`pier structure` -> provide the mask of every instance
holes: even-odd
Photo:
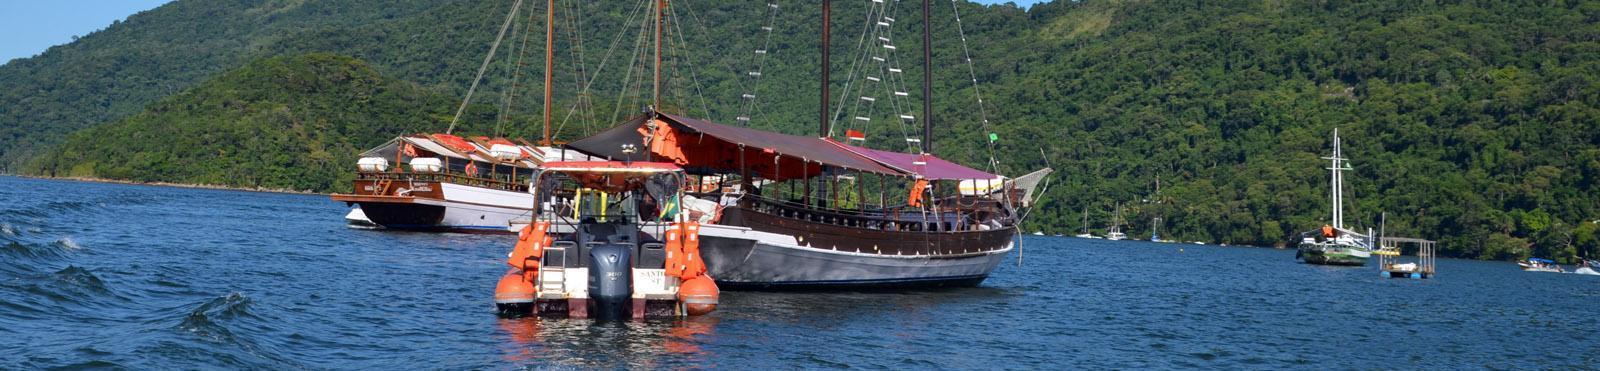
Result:
[[[1436,260],[1435,249],[1436,241],[1414,238],[1392,237],[1380,237],[1380,248],[1372,253],[1378,256],[1381,277],[1394,278],[1406,278],[1419,279],[1432,278],[1436,272]],[[1414,244],[1418,246],[1417,254],[1415,259],[1405,259],[1401,247],[1406,244]],[[1412,260],[1408,262],[1404,260]]]

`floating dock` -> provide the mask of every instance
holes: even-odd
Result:
[[[1421,279],[1432,278],[1436,273],[1435,241],[1413,238],[1389,237],[1381,237],[1380,242],[1380,248],[1372,253],[1379,257],[1380,276],[1390,278],[1404,278]],[[1412,261],[1407,262],[1402,253],[1401,245],[1414,244],[1418,246],[1418,252],[1416,258]]]

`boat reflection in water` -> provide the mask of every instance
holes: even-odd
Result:
[[[686,356],[693,360],[708,359],[700,345],[708,342],[720,320],[714,317],[694,317],[678,320],[597,322],[585,320],[530,317],[498,319],[498,324],[509,347],[504,349],[506,362],[517,364],[549,364],[580,367],[626,365],[630,368],[638,367],[651,368],[663,366],[661,361],[665,359],[682,362]]]

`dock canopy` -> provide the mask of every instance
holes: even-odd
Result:
[[[746,168],[754,175],[773,180],[801,179],[822,175],[824,167],[898,176],[914,175],[908,171],[889,166],[844,148],[825,138],[781,134],[740,127],[727,126],[697,119],[668,114],[646,114],[590,137],[569,143],[568,147],[585,153],[613,159],[670,162],[696,173],[738,174]],[[624,147],[630,145],[634,152],[628,153]]]

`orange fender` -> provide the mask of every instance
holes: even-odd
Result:
[[[701,275],[688,280],[679,286],[678,297],[688,315],[695,316],[703,315],[714,311],[718,304],[719,296],[719,291],[713,280],[706,276]]]
[[[495,292],[495,302],[498,304],[508,304],[531,303],[534,301],[535,288],[523,271],[512,269],[505,274],[498,282]]]

